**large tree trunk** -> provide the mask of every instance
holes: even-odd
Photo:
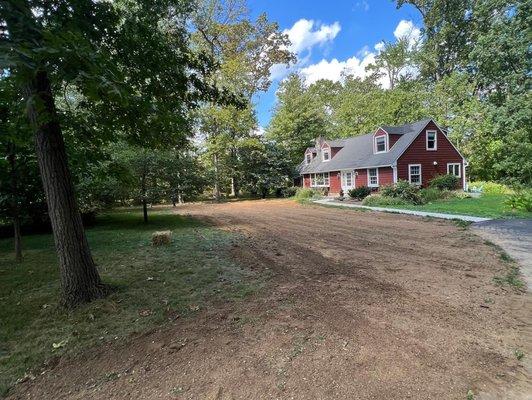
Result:
[[[22,254],[22,249],[21,226],[20,217],[17,213],[13,217],[14,240],[15,258],[16,262],[21,262],[23,257]]]
[[[214,170],[215,174],[214,181],[214,194],[216,202],[220,202],[220,197],[221,197],[220,193],[219,182],[218,159],[218,158],[217,154],[214,154],[213,158]]]
[[[68,308],[105,296],[108,292],[108,287],[102,283],[95,264],[93,260],[82,223],[81,215],[76,202],[73,185],[67,161],[66,150],[47,73],[43,70],[37,70],[33,78],[26,89],[30,98],[28,102],[28,116],[35,130],[35,138],[36,150],[40,172],[46,197],[59,263],[61,286],[61,304]]]
[[[16,159],[15,148],[11,143],[8,147],[8,153],[7,157],[10,168],[10,187],[11,192],[10,197],[10,205],[14,234],[14,240],[15,258],[16,262],[22,262],[22,244],[21,231],[20,208],[19,202],[17,198],[19,193],[18,188],[18,183]]]

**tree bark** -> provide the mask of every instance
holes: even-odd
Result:
[[[61,304],[69,309],[78,305],[104,296],[109,292],[109,288],[102,283],[95,264],[92,257],[75,197],[73,185],[68,165],[66,150],[47,73],[43,69],[38,69],[25,89],[29,98],[28,107],[28,117],[35,130],[35,144],[39,167],[47,202],[59,263],[61,287]]]
[[[16,262],[22,262],[22,244],[21,231],[20,208],[18,197],[18,183],[16,159],[15,148],[14,144],[8,144],[8,153],[7,157],[10,168],[10,184],[11,188],[10,199],[10,209],[13,224],[14,236],[14,242],[15,258]]]
[[[148,217],[147,202],[145,196],[142,201],[143,211],[143,219],[144,223],[147,223],[148,221]]]
[[[217,154],[214,154],[213,158],[214,170],[215,174],[214,181],[214,194],[216,202],[220,202],[220,197],[221,197],[220,193],[219,182],[218,159],[218,158]]]
[[[14,240],[15,258],[16,262],[21,262],[23,258],[22,253],[22,249],[21,226],[20,217],[17,212],[13,217]]]

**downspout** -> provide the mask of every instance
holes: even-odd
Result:
[[[397,183],[397,164],[395,163],[396,164],[392,164],[393,178],[393,182],[394,184]]]

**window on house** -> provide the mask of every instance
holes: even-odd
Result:
[[[368,176],[368,187],[378,187],[378,169],[376,168],[372,168],[367,170]]]
[[[311,174],[311,186],[314,187],[328,187],[330,182],[330,180],[329,173],[318,173],[314,174]]]
[[[312,156],[311,153],[307,153],[306,156],[306,164],[310,164],[311,160],[312,160]]]
[[[375,145],[376,153],[385,152],[386,150],[386,136],[379,136],[375,138]]]
[[[429,150],[437,150],[437,131],[433,130],[427,130],[426,133],[426,149]]]
[[[411,184],[420,185],[422,184],[421,168],[421,164],[409,164],[409,181]]]
[[[459,163],[448,163],[447,166],[447,173],[453,175],[458,176],[456,177],[461,177],[461,164]]]
[[[323,161],[329,161],[330,159],[330,150],[326,149],[327,150],[323,150]]]

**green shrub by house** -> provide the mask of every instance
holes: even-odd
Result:
[[[383,206],[383,207],[387,206],[406,205],[411,204],[405,200],[398,197],[391,197],[383,196],[379,194],[373,194],[368,196],[363,200],[362,204],[368,206]]]
[[[357,200],[362,200],[371,194],[371,190],[369,187],[365,186],[359,186],[361,187],[354,188],[348,191],[349,196],[352,198],[359,199]]]
[[[403,180],[399,180],[395,185],[383,186],[380,190],[382,197],[399,198],[409,203],[414,204],[423,204],[423,199],[420,193],[420,189],[418,186],[411,184],[407,181]]]
[[[429,186],[432,188],[436,188],[440,190],[455,190],[458,186],[460,178],[454,175],[450,174],[446,174],[444,175],[439,175],[435,177],[430,181]]]

